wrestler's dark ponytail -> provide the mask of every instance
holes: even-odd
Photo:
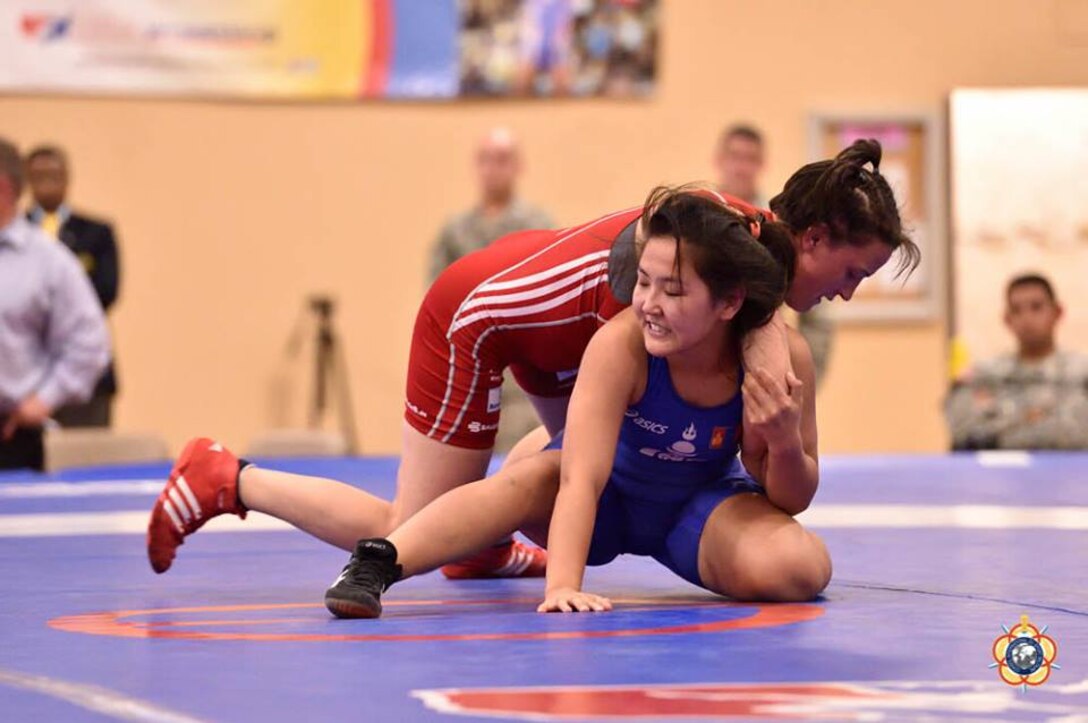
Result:
[[[770,208],[796,235],[819,223],[828,224],[834,242],[863,245],[875,238],[899,252],[899,271],[912,272],[921,260],[918,246],[904,233],[894,193],[879,169],[882,153],[880,143],[872,139],[856,141],[833,159],[807,164],[792,175],[781,193],[770,200]]]

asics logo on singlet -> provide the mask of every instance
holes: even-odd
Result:
[[[427,418],[426,412],[416,406],[409,401],[405,401],[405,404],[408,409],[415,414],[425,419]]]
[[[635,425],[645,430],[654,434],[661,435],[665,434],[669,429],[668,425],[650,420],[640,416],[638,410],[628,409],[625,413],[626,417],[630,418]]]
[[[480,432],[497,430],[499,424],[485,424],[475,421],[468,423],[468,430],[473,433],[478,433]]]

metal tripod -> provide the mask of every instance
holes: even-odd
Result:
[[[357,454],[356,429],[350,392],[347,367],[342,346],[333,324],[335,302],[330,296],[314,295],[309,298],[308,305],[317,322],[315,352],[314,381],[309,417],[309,427],[318,429],[330,405],[337,407],[339,428],[347,443],[348,453]]]

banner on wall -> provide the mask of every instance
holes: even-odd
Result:
[[[371,98],[454,98],[462,96],[646,95],[652,89],[656,66],[658,0],[244,0],[189,0],[183,3],[164,0],[10,0],[0,5],[0,90],[10,92],[248,98],[252,99],[347,100]]]

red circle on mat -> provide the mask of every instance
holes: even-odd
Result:
[[[814,619],[824,614],[822,607],[815,604],[746,604],[723,602],[710,604],[698,603],[694,606],[751,609],[753,613],[745,617],[672,626],[592,631],[550,631],[499,633],[424,634],[340,633],[276,633],[192,630],[184,628],[219,626],[247,626],[301,621],[300,619],[242,618],[215,620],[140,621],[132,619],[152,615],[195,613],[291,610],[325,608],[320,604],[266,604],[190,607],[98,612],[58,617],[47,622],[50,627],[63,631],[105,636],[199,640],[227,640],[289,642],[387,641],[393,642],[507,640],[554,640],[708,633],[779,626]],[[386,608],[407,607],[537,603],[535,599],[502,599],[498,600],[409,600],[384,603]],[[631,600],[614,600],[617,606],[628,603],[640,606],[667,607],[691,607],[675,601]],[[342,624],[329,619],[330,624]]]

